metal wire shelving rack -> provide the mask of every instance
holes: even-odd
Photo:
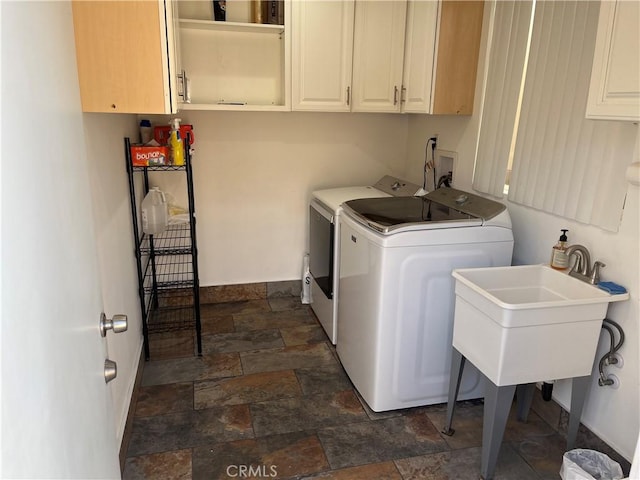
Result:
[[[187,140],[185,144],[185,164],[181,166],[172,165],[134,166],[131,160],[131,144],[129,138],[125,138],[125,155],[128,178],[138,280],[138,288],[143,325],[145,359],[150,360],[149,334],[157,333],[190,330],[195,331],[198,355],[202,355],[198,268],[192,164]],[[163,233],[156,235],[146,235],[139,226],[138,202],[145,196],[149,189],[149,178],[147,173],[152,171],[160,172],[185,171],[188,197],[188,222],[182,223],[170,224]],[[142,192],[137,192],[140,188],[135,179],[138,174],[142,176]]]

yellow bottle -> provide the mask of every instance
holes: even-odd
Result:
[[[177,118],[171,121],[170,123],[172,127],[170,135],[170,145],[171,149],[172,161],[173,165],[180,166],[184,165],[185,161],[184,156],[184,146],[183,141],[181,137],[180,130],[180,123],[181,119]]]

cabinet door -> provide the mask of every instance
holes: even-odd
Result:
[[[431,114],[469,115],[473,114],[473,108],[479,52],[482,30],[484,7],[484,1],[475,1],[443,0],[440,6],[433,92]]]
[[[292,1],[292,110],[337,111],[349,111],[349,90],[351,85],[354,13],[354,0],[326,0],[322,1]]]
[[[166,13],[164,0],[150,1],[77,1],[72,2],[78,73],[83,112],[147,113],[172,113],[169,82]]]
[[[399,112],[402,76],[406,11],[406,0],[395,1],[357,1],[355,15],[354,50],[352,94],[353,103],[351,111],[372,112]]]
[[[587,108],[586,118],[636,121],[640,120],[640,57],[638,53],[640,42],[640,3],[635,1],[603,1],[600,5],[600,14]]]
[[[163,57],[163,62],[168,65],[168,84],[170,95],[170,109],[171,113],[176,113],[179,108],[179,103],[183,104],[189,101],[186,90],[187,86],[186,84],[187,80],[186,75],[182,67],[180,53],[180,37],[179,33],[180,29],[178,10],[178,0],[165,0],[165,14],[167,54],[167,58]]]
[[[439,1],[409,0],[407,10],[402,99],[402,112],[411,113],[431,113],[432,80],[433,74]]]

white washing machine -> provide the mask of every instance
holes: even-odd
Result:
[[[358,391],[375,412],[446,402],[448,390],[455,295],[452,274],[453,269],[511,265],[513,241],[510,217],[503,204],[452,188],[441,188],[421,197],[369,199],[346,201],[340,220],[340,265],[337,352],[343,366]],[[460,400],[483,397],[483,383],[479,372],[467,364],[460,388]]]
[[[337,188],[313,191],[310,206],[310,237],[309,262],[312,279],[311,292],[311,306],[332,343],[336,345],[337,327],[337,305],[339,274],[340,239],[338,219],[342,211],[341,204],[346,201],[355,199],[397,196],[411,196],[420,192],[421,187],[391,176],[384,176],[373,186],[361,186]]]

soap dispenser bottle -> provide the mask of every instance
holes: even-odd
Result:
[[[170,136],[170,140],[169,142],[171,150],[172,160],[173,165],[180,166],[184,165],[185,160],[184,157],[184,146],[183,141],[181,137],[180,127],[180,123],[181,119],[176,118],[171,120],[170,125],[172,126]]]
[[[566,235],[567,229],[561,229],[562,233],[557,244],[553,246],[552,251],[550,266],[555,269],[563,270],[569,267],[568,257],[566,253],[567,245],[567,237]]]

